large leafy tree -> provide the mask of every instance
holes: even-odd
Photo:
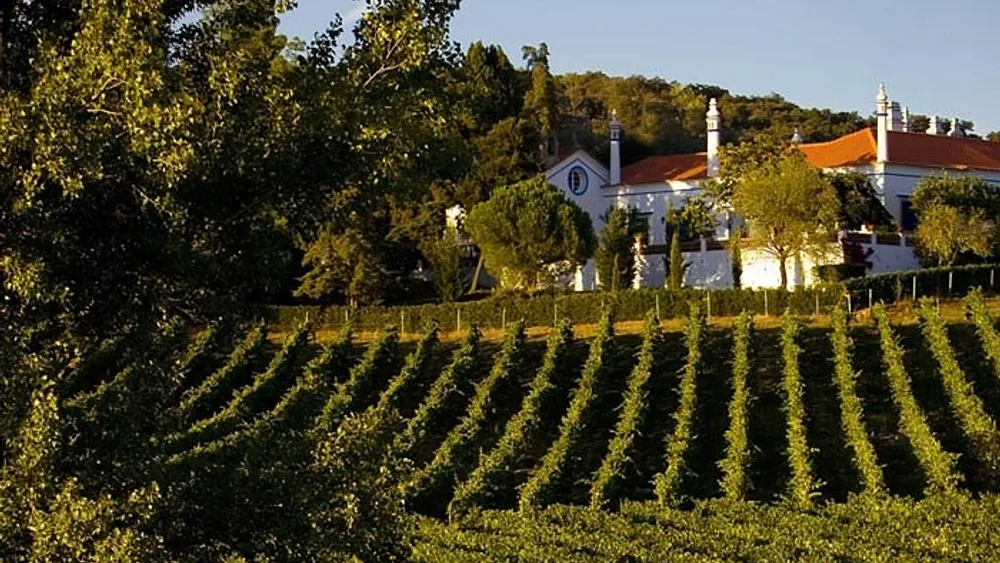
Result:
[[[911,198],[911,204],[918,220],[917,233],[918,251],[926,261],[942,264],[953,264],[959,261],[973,261],[996,254],[998,242],[997,222],[1000,218],[1000,197],[995,188],[980,178],[967,176],[957,177],[946,177],[924,178],[917,186]]]
[[[828,247],[830,239],[836,231],[839,207],[835,190],[818,170],[809,165],[801,153],[791,152],[770,166],[749,174],[736,184],[733,194],[733,203],[735,210],[748,219],[749,227],[748,245],[754,246],[775,257],[779,264],[781,287],[788,287],[787,260],[801,253],[822,256]]]
[[[308,269],[301,292],[312,295],[310,279],[326,276],[321,271],[338,260],[334,249],[351,247],[358,233],[368,247],[357,252],[373,263],[368,271],[395,273],[398,279],[419,258],[415,246],[420,232],[403,226],[415,214],[413,209],[433,199],[434,186],[456,176],[456,160],[464,159],[464,143],[452,119],[454,70],[459,54],[448,38],[448,26],[458,1],[375,0],[354,28],[354,42],[343,48],[338,44],[342,30],[337,22],[308,48],[300,63],[296,95],[304,108],[303,127],[293,145],[299,148],[292,159],[301,179],[295,184],[310,187],[309,195],[296,199],[295,221],[289,225],[296,240],[309,254]],[[374,284],[381,290],[364,296],[363,301],[376,301],[388,290],[384,284]],[[329,293],[344,295],[348,288],[340,281]],[[424,216],[419,223],[430,229],[433,223]],[[324,233],[324,240],[316,239],[316,233]]]
[[[826,177],[834,188],[840,205],[839,218],[839,228],[849,230],[856,230],[866,225],[882,231],[892,231],[895,220],[881,202],[868,176],[856,171],[828,173]]]
[[[942,266],[953,266],[962,254],[986,257],[992,254],[996,227],[994,222],[986,217],[985,211],[978,209],[966,213],[956,207],[943,204],[933,204],[922,210],[916,233],[920,253],[926,260],[933,261]]]
[[[590,216],[542,177],[537,178],[495,190],[491,199],[474,207],[465,221],[465,228],[482,251],[486,265],[508,287],[535,288],[551,281],[554,277],[568,272],[591,257],[596,243]]]

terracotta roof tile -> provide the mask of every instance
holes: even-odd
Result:
[[[889,163],[924,167],[963,170],[970,169],[1000,171],[1000,143],[971,139],[913,133],[889,132]],[[699,153],[649,157],[624,168],[622,172],[623,183],[627,185],[638,185],[701,179],[707,178],[707,155],[703,152]],[[835,168],[871,164],[877,161],[877,141],[874,130],[867,128],[827,142],[802,144],[798,148],[804,152],[809,162],[818,168]]]
[[[889,132],[889,163],[938,168],[964,170],[972,169],[981,170],[1000,171],[1000,143],[973,139],[913,133]]]
[[[707,177],[707,153],[699,153],[648,157],[622,169],[622,182],[627,185],[638,185],[660,183],[672,180],[689,180]]]
[[[872,163],[877,160],[877,141],[873,130],[867,128],[827,142],[802,144],[798,147],[806,156],[811,164],[819,168],[837,168]]]

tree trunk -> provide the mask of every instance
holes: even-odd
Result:
[[[788,279],[787,268],[787,256],[782,255],[778,257],[779,263],[780,280],[781,284],[781,288],[787,290]]]
[[[480,255],[478,261],[477,266],[470,284],[470,288],[469,293],[474,294],[478,289],[478,283],[482,270],[484,263],[484,258],[482,253],[480,250]]]

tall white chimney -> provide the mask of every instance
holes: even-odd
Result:
[[[622,180],[621,169],[621,139],[622,125],[618,118],[616,111],[612,111],[612,120],[610,126],[610,161],[609,182],[611,186],[615,186],[620,185]]]
[[[888,133],[890,129],[889,114],[889,101],[885,85],[883,82],[879,88],[879,92],[877,98],[877,162],[888,162]]]
[[[937,115],[932,115],[929,119],[929,126],[927,130],[926,129],[926,134],[931,135],[943,135],[943,127]]]
[[[903,106],[902,111],[902,131],[907,133],[911,132],[911,116],[910,112],[906,106]]]
[[[713,97],[709,103],[709,108],[706,115],[707,131],[707,171],[709,177],[714,177],[718,174],[719,168],[719,150],[721,142],[720,128],[721,126],[721,114],[718,108],[717,100]]]
[[[904,129],[904,122],[900,104],[897,102],[891,102],[889,106],[889,130],[895,132],[902,132]]]
[[[947,136],[958,138],[964,137],[964,133],[961,131],[958,118],[953,118],[951,124],[951,128]]]

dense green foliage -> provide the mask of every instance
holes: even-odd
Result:
[[[1000,241],[996,225],[997,219],[1000,215],[1000,197],[989,183],[975,176],[948,177],[927,177],[918,183],[911,197],[912,208],[918,220],[916,235],[918,252],[926,263],[938,265],[952,265],[958,262],[964,263],[985,261],[996,255]]]
[[[924,413],[914,397],[910,380],[907,374],[903,359],[903,351],[891,326],[883,307],[879,304],[873,311],[878,325],[886,376],[891,387],[893,400],[899,410],[899,421],[900,431],[908,440],[927,477],[927,490],[932,491],[951,491],[957,486],[960,476],[956,471],[954,457],[945,451],[930,429]]]
[[[942,496],[918,502],[911,499],[878,500],[858,498],[847,504],[833,504],[807,512],[782,506],[761,506],[745,503],[700,502],[693,510],[677,510],[639,504],[624,507],[620,515],[564,505],[530,517],[506,512],[490,512],[456,527],[433,521],[423,521],[413,559],[428,563],[524,561],[578,561],[582,562],[629,561],[648,563],[668,561],[702,562],[715,561],[894,561],[992,560],[995,553],[993,526],[1000,504],[995,494],[977,501],[963,496]]]
[[[534,288],[547,286],[559,275],[575,271],[576,267],[585,263],[593,254],[596,243],[590,216],[541,175],[533,179],[496,190],[491,198],[473,208],[465,222],[465,228],[481,250],[487,266],[498,276],[503,286],[513,288]]]
[[[734,329],[734,341],[732,371],[732,382],[733,394],[728,407],[729,424],[726,434],[726,457],[718,463],[724,474],[719,486],[728,500],[742,500],[750,485],[746,467],[749,458],[748,413],[750,399],[749,380],[751,369],[750,353],[753,343],[753,316],[743,312],[737,320]]]
[[[446,210],[457,204],[470,211],[467,226],[493,270],[531,288],[585,260],[595,247],[589,219],[538,177],[560,146],[604,153],[609,106],[623,109],[627,159],[704,146],[704,101],[719,96],[731,141],[767,132],[786,139],[796,121],[817,141],[863,126],[859,116],[800,109],[775,96],[744,99],[713,86],[684,86],[655,79],[552,75],[547,46],[525,49],[527,69],[517,70],[499,47],[475,44],[463,55],[448,34],[459,0],[370,0],[348,31],[340,18],[308,42],[278,35],[279,17],[295,2],[263,0],[4,0],[0,4],[0,451],[0,560],[13,562],[404,561],[412,558],[415,497],[434,497],[430,513],[454,496],[452,513],[520,535],[487,555],[508,559],[557,556],[664,559],[674,556],[794,558],[848,556],[836,539],[849,532],[894,555],[976,557],[997,511],[990,480],[968,479],[978,502],[953,493],[965,473],[936,440],[929,424],[954,415],[974,451],[984,451],[989,390],[962,384],[962,375],[982,374],[952,353],[935,318],[925,315],[928,343],[913,345],[939,361],[952,412],[912,393],[892,327],[879,318],[889,380],[903,435],[928,477],[929,500],[865,499],[799,512],[767,505],[788,479],[759,478],[761,504],[708,505],[721,436],[705,413],[721,408],[715,380],[698,376],[721,360],[701,348],[710,329],[700,314],[701,292],[654,290],[583,295],[502,296],[476,302],[402,309],[353,307],[388,300],[406,302],[430,285],[411,276],[418,261],[430,265],[439,298],[459,298],[468,255],[460,233],[444,230]],[[714,313],[807,311],[837,301],[842,287],[825,291],[712,293]],[[575,367],[571,326],[560,322],[528,393],[521,388],[540,354],[524,326],[549,324],[559,311],[573,322],[603,322],[586,361]],[[248,304],[297,298],[349,305],[267,326],[247,324]],[[644,344],[615,335],[610,318],[641,320],[658,304],[664,318],[690,317],[685,338],[663,334],[651,323]],[[411,345],[401,332],[426,321],[472,329],[445,365],[439,365],[435,329]],[[745,399],[747,430],[729,445],[784,461]],[[489,367],[478,327],[523,317]],[[595,506],[622,506],[622,518],[547,505],[580,501],[579,485],[592,486]],[[773,397],[779,360],[755,353],[764,395]],[[335,343],[316,350],[309,321],[347,328]],[[905,275],[847,287],[900,295]],[[987,269],[954,270],[956,293],[983,282]],[[684,208],[686,236],[702,231],[703,201]],[[350,324],[378,332],[362,355],[350,341]],[[661,345],[681,379],[648,368]],[[664,504],[690,499],[687,512],[630,503],[658,495]],[[523,514],[479,512],[518,495]],[[747,340],[737,336],[737,370],[746,370]],[[564,536],[543,520],[552,516],[577,527]],[[855,411],[895,438],[880,414]],[[942,528],[942,512],[952,519],[947,537],[926,530]],[[288,333],[284,346],[270,343],[273,328]],[[416,557],[448,561],[450,554],[417,551]],[[978,233],[997,213],[973,216]],[[814,386],[805,370],[786,381]],[[727,169],[744,146],[724,154]],[[557,541],[529,541],[551,530]],[[456,542],[450,530],[437,547]],[[852,200],[851,219],[865,203]]]
[[[601,321],[598,332],[591,345],[590,352],[567,412],[561,420],[558,437],[532,472],[528,480],[520,490],[518,502],[521,513],[551,505],[555,500],[555,489],[568,463],[572,464],[580,443],[588,431],[588,425],[594,417],[593,407],[601,392],[610,368],[609,364],[614,352],[614,330],[612,318],[606,315]]]
[[[841,413],[841,426],[845,434],[848,446],[853,453],[855,465],[860,473],[864,483],[864,492],[873,495],[882,494],[885,489],[883,472],[868,434],[864,421],[864,410],[856,388],[858,375],[851,362],[854,344],[848,332],[846,313],[840,305],[831,310],[831,323],[833,327],[831,338],[834,354],[834,381],[837,387]]]
[[[539,434],[543,406],[556,389],[554,381],[567,367],[567,354],[573,338],[572,325],[563,319],[549,338],[543,363],[533,380],[518,413],[507,422],[502,436],[496,446],[489,454],[482,457],[479,464],[469,477],[456,488],[454,497],[448,508],[449,515],[454,518],[469,511],[472,507],[486,502],[495,490],[501,488],[514,477],[514,465],[524,453],[524,449]]]
[[[694,435],[693,427],[697,396],[698,375],[702,367],[702,341],[705,328],[705,319],[698,305],[693,303],[685,331],[685,341],[687,348],[687,355],[679,387],[680,396],[677,411],[674,416],[675,426],[666,443],[665,469],[654,478],[654,483],[656,495],[661,505],[670,505],[676,503],[682,478],[687,467],[685,459],[689,453],[690,444]]]
[[[647,318],[643,333],[643,341],[636,366],[629,377],[622,407],[606,454],[591,486],[590,495],[591,508],[604,509],[615,506],[620,499],[620,489],[627,470],[626,466],[633,454],[633,444],[640,432],[640,427],[648,407],[648,384],[653,374],[656,351],[661,345],[660,321],[652,312]]]
[[[788,444],[787,455],[792,472],[787,491],[788,500],[799,507],[809,507],[812,503],[812,495],[817,487],[811,465],[810,449],[807,442],[803,385],[799,365],[799,358],[801,351],[796,341],[799,330],[798,321],[787,311],[782,318],[782,349],[784,373],[783,384],[787,422],[786,435]]]

